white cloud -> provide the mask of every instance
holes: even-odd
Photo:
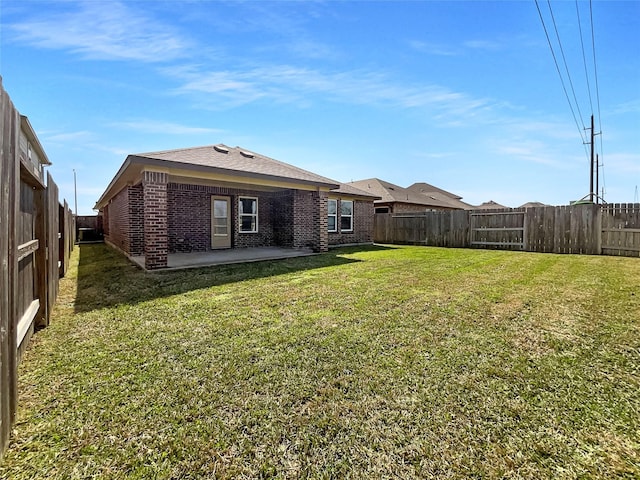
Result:
[[[462,43],[466,47],[475,50],[497,50],[502,48],[501,44],[495,41],[487,40],[472,40]]]
[[[139,131],[137,132],[164,134],[168,135],[215,134],[223,133],[223,130],[219,129],[203,127],[194,127],[176,123],[151,120],[141,120],[139,121],[133,121],[112,123],[111,126],[118,128]]]
[[[631,175],[638,175],[637,181],[640,181],[640,154],[630,153],[608,153],[603,158],[604,164],[606,169],[617,173]]]
[[[48,13],[39,17],[33,17],[8,25],[7,28],[15,34],[15,40],[41,48],[70,50],[88,59],[133,60],[148,62],[161,62],[184,56],[188,49],[190,42],[182,37],[171,26],[159,24],[157,20],[120,2],[113,1],[87,1],[78,3],[67,3],[77,8],[63,12]]]
[[[54,133],[47,133],[43,135],[43,142],[50,143],[78,143],[82,142],[82,143],[90,141],[94,139],[93,133],[88,131],[78,131],[76,132]]]
[[[410,47],[419,52],[424,53],[429,55],[444,56],[456,56],[461,54],[461,51],[458,49],[447,45],[430,42],[421,41],[417,40],[414,40],[409,42]]]
[[[613,114],[640,113],[640,99],[635,99],[614,106],[610,113]]]
[[[178,94],[198,95],[203,103],[220,104],[225,107],[248,104],[263,99],[285,103],[297,103],[303,106],[313,102],[315,98],[356,105],[372,105],[405,108],[430,108],[433,118],[448,119],[453,118],[460,122],[501,106],[489,99],[478,98],[437,85],[404,85],[396,83],[382,73],[362,70],[327,73],[312,69],[285,65],[271,65],[272,66],[249,67],[243,70],[218,70],[206,71],[197,66],[163,69],[164,73],[182,81],[182,85],[174,91]]]

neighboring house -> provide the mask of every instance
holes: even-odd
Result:
[[[415,183],[409,189],[375,178],[352,182],[348,184],[370,194],[380,197],[374,204],[376,213],[396,213],[438,210],[469,209],[473,207],[463,202],[455,195],[424,183]]]
[[[373,194],[342,186],[338,182],[245,149],[219,145],[129,155],[95,206],[102,214],[105,241],[132,257],[144,255],[145,269],[166,268],[168,254],[184,251],[201,251],[247,247],[278,246],[301,249],[308,248],[318,252],[326,251],[331,244],[371,243],[373,234]]]
[[[467,210],[475,208],[471,205],[462,201],[462,197],[429,184],[423,182],[419,182],[413,184],[406,189],[417,192],[422,194],[433,200],[437,200],[445,202],[455,209],[462,209]]]
[[[528,202],[518,207],[521,208],[526,208],[545,207],[549,207],[550,205],[545,204],[541,202]]]
[[[472,208],[479,210],[498,209],[506,209],[511,208],[500,204],[492,200],[488,201]]]

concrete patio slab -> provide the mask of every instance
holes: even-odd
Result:
[[[213,250],[205,252],[177,253],[172,253],[168,255],[166,268],[152,271],[163,271],[219,265],[273,260],[291,258],[314,255],[315,253],[309,249],[298,249],[275,247],[258,247],[256,248],[244,248],[221,250]],[[144,269],[144,256],[129,257],[135,263],[139,266]]]

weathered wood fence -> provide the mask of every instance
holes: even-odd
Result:
[[[535,252],[633,256],[640,256],[640,204],[611,204],[601,205],[588,204],[579,205],[492,210],[459,210],[393,214],[376,214],[374,225],[374,241],[378,243],[401,244],[411,244],[446,247],[507,249]]]
[[[44,175],[43,165],[48,164],[46,156],[27,118],[19,114],[4,89],[0,78],[0,323],[0,459],[6,447],[15,416],[17,404],[17,368],[24,349],[35,329],[47,326],[50,320],[50,313],[58,293],[58,279],[66,270],[71,249],[74,245],[73,232],[73,216],[66,203],[61,207],[58,198],[58,188],[50,174]]]

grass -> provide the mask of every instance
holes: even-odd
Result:
[[[416,247],[344,249],[313,257],[158,274],[143,274],[105,246],[85,245],[75,250],[50,327],[36,334],[20,366],[19,412],[11,443],[0,469],[0,478],[194,479],[199,478],[378,478],[640,478],[640,266],[639,259]]]

